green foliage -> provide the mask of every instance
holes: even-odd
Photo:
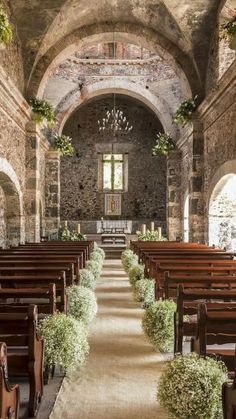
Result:
[[[156,349],[162,352],[165,352],[173,350],[174,342],[174,314],[176,310],[176,304],[171,300],[164,300],[162,301],[156,301],[147,308],[144,315],[142,322],[142,326],[145,333],[155,348]]]
[[[173,121],[178,124],[184,127],[188,124],[194,111],[195,111],[197,107],[196,102],[197,96],[196,96],[193,98],[185,100],[181,103],[179,107],[176,111],[173,117]]]
[[[85,287],[79,285],[74,285],[67,288],[68,301],[69,309],[69,314],[73,316],[75,319],[80,320],[86,325],[87,325],[92,321],[95,316],[97,312],[97,304],[95,295],[93,291]]]
[[[87,269],[92,272],[96,280],[98,280],[100,276],[101,272],[102,264],[99,262],[92,260],[90,260],[86,262],[86,269]]]
[[[7,13],[5,12],[1,6],[0,7],[0,44],[8,44],[12,39],[13,34],[12,31],[12,26],[10,22],[9,21]]]
[[[92,290],[94,290],[96,283],[96,279],[91,271],[87,269],[82,269],[79,271],[80,281],[80,285],[84,287],[88,288]]]
[[[221,391],[222,385],[227,380],[226,369],[224,364],[211,358],[205,358],[201,357],[193,353],[185,356],[177,355],[173,361],[169,362],[166,370],[163,374],[159,383],[157,397],[161,405],[165,407],[172,418],[181,419],[210,419],[223,418],[222,411]]]
[[[122,252],[121,258],[123,266],[126,272],[129,273],[129,271],[131,268],[133,266],[138,264],[138,256],[134,254],[133,250],[127,249],[126,250]]]
[[[146,278],[142,278],[134,283],[133,287],[135,300],[142,303],[142,308],[148,308],[151,304],[155,302],[155,281],[152,279]]]
[[[169,151],[175,149],[176,145],[175,141],[173,139],[169,133],[163,133],[159,132],[156,136],[156,143],[152,150],[152,154],[156,156],[165,155],[167,155]]]
[[[44,361],[46,366],[52,366],[56,364],[62,367],[65,371],[75,369],[78,364],[83,364],[89,351],[89,347],[87,339],[87,331],[83,322],[79,322],[69,315],[68,316],[62,313],[58,313],[58,314],[45,317],[40,324],[40,333],[45,341],[45,352]]]
[[[64,135],[55,135],[54,138],[54,148],[62,154],[62,156],[73,156],[74,152],[74,148],[72,144],[72,140],[71,137]]]
[[[228,41],[229,41],[233,38],[236,37],[236,16],[234,16],[230,21],[225,23],[220,26],[220,39],[224,39]]]
[[[59,233],[59,239],[63,241],[81,241],[86,239],[86,236],[81,234],[74,231],[70,231],[67,226]]]
[[[141,231],[138,235],[138,240],[143,241],[167,241],[167,238],[161,235],[160,237],[158,230],[153,231],[147,230],[145,234],[142,234]]]
[[[144,278],[144,265],[140,264],[133,264],[135,265],[131,265],[128,275],[129,275],[130,284],[133,285],[138,281]]]
[[[34,97],[30,99],[30,104],[32,108],[35,117],[35,121],[39,123],[46,119],[50,126],[52,126],[55,124],[56,120],[55,112],[54,111],[52,105],[50,105],[47,101],[39,99],[35,97]]]

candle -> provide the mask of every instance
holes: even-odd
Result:
[[[146,234],[146,224],[142,224],[141,229],[141,234],[144,234],[142,235]]]
[[[160,239],[162,235],[162,228],[160,227],[158,227],[158,233]]]
[[[80,234],[80,224],[78,222],[77,229],[78,234]]]
[[[69,222],[65,221],[64,227],[67,228],[67,223]]]
[[[154,222],[151,222],[151,232],[154,232]]]

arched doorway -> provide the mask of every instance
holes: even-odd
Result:
[[[22,215],[22,200],[20,188],[16,175],[14,171],[8,162],[4,159],[0,158],[0,246],[4,248],[10,245],[16,245],[23,240]]]
[[[232,250],[236,249],[236,173],[229,173],[221,178],[216,185],[211,195],[209,205],[209,244],[212,245],[214,244],[221,248],[225,248],[228,250]]]

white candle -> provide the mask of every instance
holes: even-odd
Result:
[[[154,228],[154,222],[151,222],[151,232],[155,232],[154,231],[155,226]]]
[[[162,228],[160,227],[158,227],[158,233],[160,239],[162,235]]]
[[[67,228],[67,223],[69,222],[65,221],[64,227]]]
[[[78,223],[77,228],[77,233],[80,234],[80,223]]]
[[[146,234],[146,224],[142,224],[141,229],[141,234],[144,234],[142,235]]]

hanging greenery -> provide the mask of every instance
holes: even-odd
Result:
[[[64,156],[73,156],[74,152],[74,148],[72,144],[72,140],[71,137],[64,135],[55,135],[54,138],[54,148],[58,151]]]
[[[176,146],[176,144],[175,142],[169,133],[163,133],[159,132],[156,136],[156,143],[152,150],[152,153],[154,156],[167,155],[169,151],[173,150]]]
[[[8,44],[12,39],[13,34],[12,31],[12,26],[10,22],[6,13],[0,5],[0,44]]]
[[[34,97],[30,99],[30,105],[31,105],[34,116],[35,122],[39,123],[43,122],[44,119],[48,122],[49,126],[53,126],[55,124],[56,120],[55,112],[54,111],[52,105],[47,102],[47,101],[39,99],[35,97]]]
[[[223,23],[220,27],[220,39],[223,39],[229,42],[233,39],[236,38],[236,16],[234,16],[229,22]]]
[[[192,114],[196,110],[197,106],[196,102],[197,96],[193,97],[195,98],[185,100],[181,103],[179,107],[176,111],[173,117],[173,121],[178,124],[184,127],[190,122]]]

